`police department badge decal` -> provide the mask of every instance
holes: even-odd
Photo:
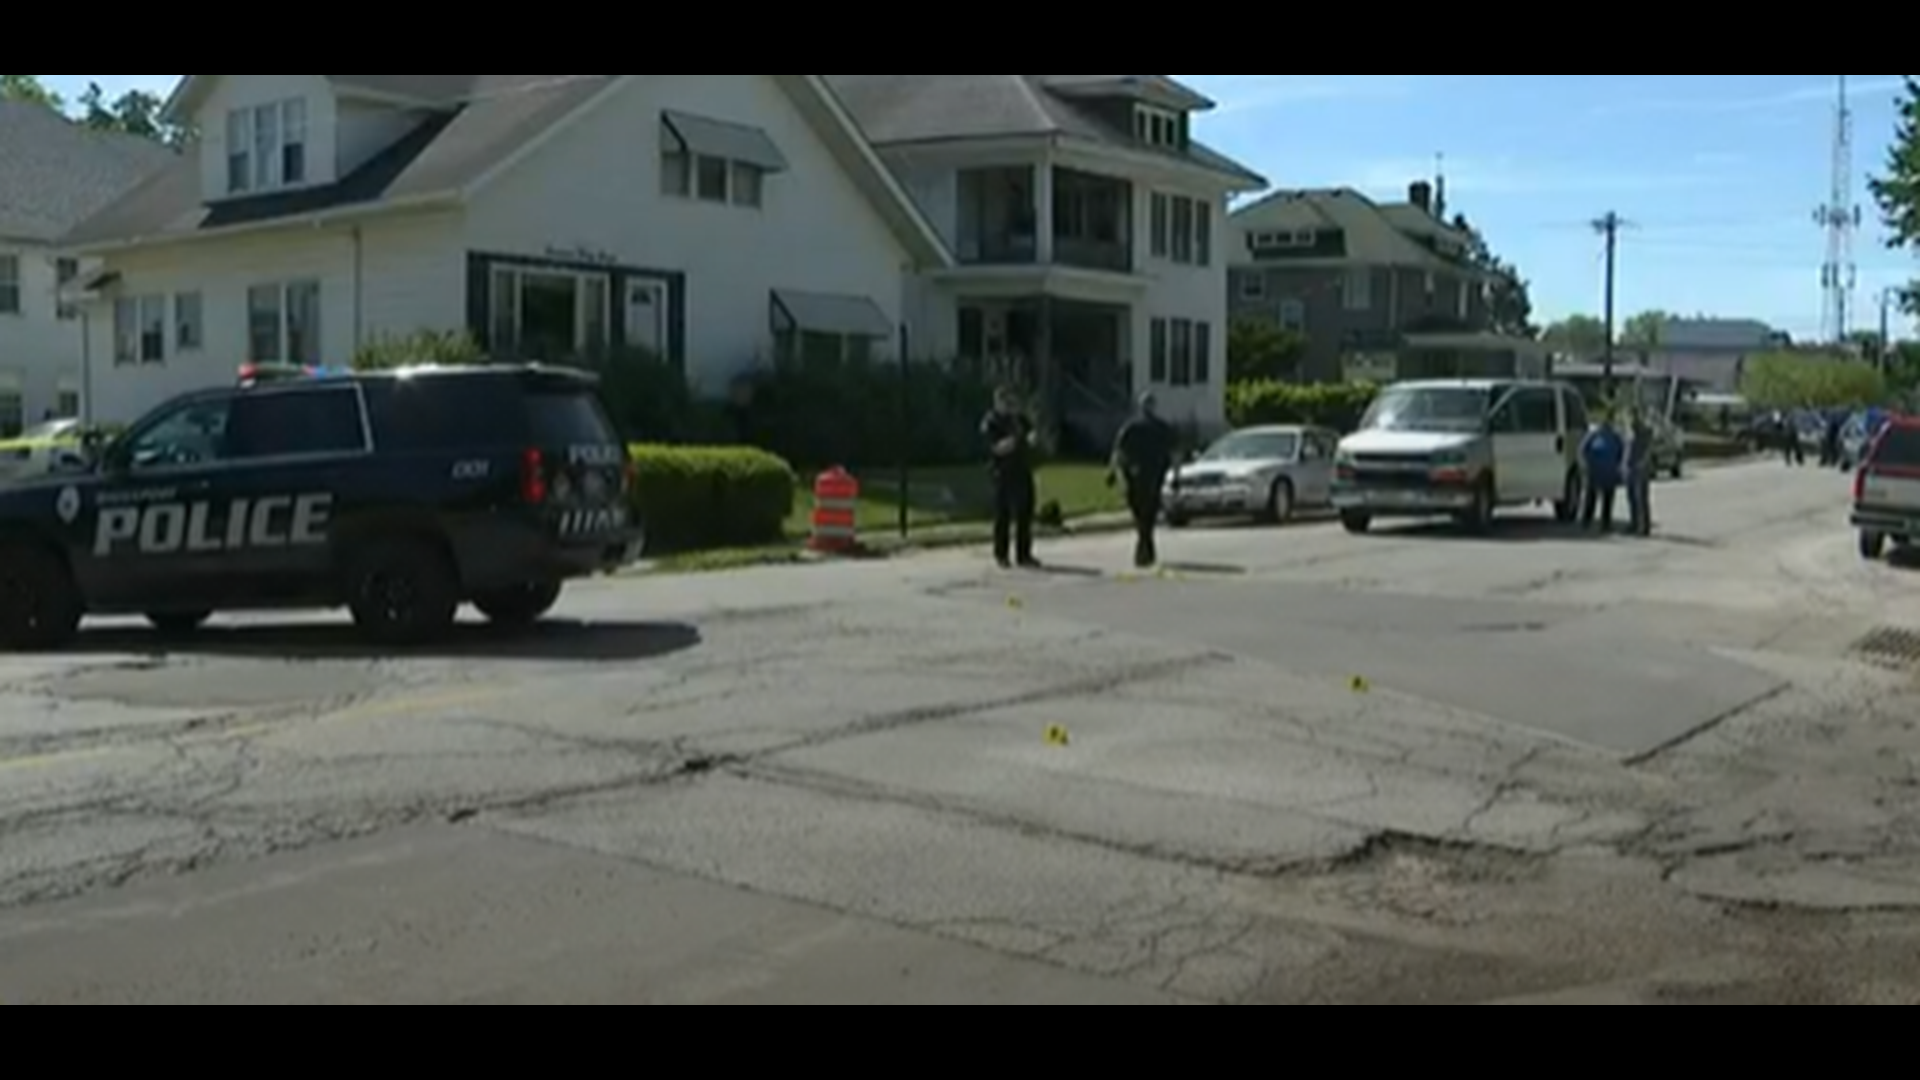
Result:
[[[67,486],[60,491],[57,497],[55,507],[56,513],[63,524],[72,525],[78,518],[82,508],[82,496],[75,486]]]

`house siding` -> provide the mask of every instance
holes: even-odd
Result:
[[[464,251],[488,257],[564,262],[590,253],[595,261],[680,282],[673,299],[680,361],[696,386],[712,393],[737,374],[771,361],[771,294],[778,289],[867,297],[897,322],[903,318],[909,254],[780,86],[770,76],[664,75],[630,79],[472,200],[463,233]],[[660,194],[661,113],[668,109],[760,128],[772,138],[791,167],[767,178],[761,208],[712,204]]]
[[[1238,266],[1233,270],[1230,295],[1233,318],[1278,321],[1290,300],[1305,306],[1307,350],[1299,377],[1311,381],[1339,381],[1345,377],[1345,358],[1353,352],[1388,351],[1398,348],[1402,334],[1418,331],[1427,320],[1464,323],[1463,330],[1484,330],[1488,311],[1479,291],[1468,276],[1448,271],[1382,267],[1287,266],[1282,262]],[[1362,310],[1346,308],[1346,289],[1351,274],[1365,273],[1369,282],[1372,302]],[[1459,319],[1462,292],[1466,300],[1466,319]],[[1260,282],[1255,295],[1249,294],[1249,279]]]
[[[361,225],[277,231],[255,236],[131,251],[110,258],[105,265],[121,275],[110,296],[88,308],[86,364],[91,376],[91,417],[99,421],[128,422],[169,397],[230,382],[248,357],[248,290],[257,285],[313,280],[320,283],[321,349],[328,364],[349,364],[357,347],[380,336],[459,327],[465,323],[465,264],[460,252],[460,218],[454,213],[376,218]],[[161,364],[114,365],[114,297],[171,296],[198,292],[202,302],[204,349],[176,354],[170,325],[168,359]]]
[[[49,410],[57,410],[62,392],[77,393],[83,324],[77,320],[63,321],[58,318],[56,253],[42,245],[0,243],[0,259],[19,259],[21,308],[18,314],[0,314],[0,398],[18,399],[23,427],[38,423]],[[10,418],[0,419],[0,428],[8,427]]]

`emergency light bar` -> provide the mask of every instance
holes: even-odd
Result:
[[[347,370],[319,365],[298,365],[278,363],[251,363],[240,366],[238,373],[238,382],[241,387],[249,387],[265,383],[294,380],[294,379],[339,377],[348,374]]]

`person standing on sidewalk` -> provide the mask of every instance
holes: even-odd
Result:
[[[1630,512],[1632,534],[1639,537],[1651,537],[1653,532],[1652,503],[1655,466],[1655,433],[1644,412],[1636,412],[1633,417],[1627,453],[1627,470],[1626,481]]]
[[[1604,535],[1613,532],[1618,495],[1626,453],[1625,443],[1610,417],[1604,415],[1583,441],[1580,452],[1586,475],[1586,496],[1582,520],[1584,527],[1591,531],[1597,527]]]
[[[1173,470],[1178,450],[1179,437],[1174,428],[1158,415],[1158,400],[1151,392],[1141,395],[1137,416],[1123,428],[1116,441],[1109,484],[1124,483],[1128,505],[1137,533],[1135,564],[1138,569],[1149,569],[1159,564],[1156,534],[1161,513],[1164,486]]]
[[[1022,410],[1020,395],[1010,385],[996,391],[994,408],[981,423],[981,435],[989,451],[994,503],[994,555],[1001,568],[1039,569],[1041,565],[1034,553],[1034,530],[1038,496],[1034,462],[1036,435],[1034,425]]]

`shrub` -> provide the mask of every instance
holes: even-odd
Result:
[[[901,368],[891,364],[823,370],[783,368],[754,375],[750,402],[735,415],[738,437],[807,467],[870,466],[894,463],[904,455],[916,465],[933,466],[967,463],[980,457],[978,424],[991,404],[992,387],[982,380],[943,364],[915,363],[907,368],[903,393]]]
[[[1328,384],[1306,385],[1277,382],[1242,382],[1229,387],[1227,404],[1229,421],[1235,428],[1269,424],[1306,424],[1322,426],[1341,432],[1353,431],[1380,391],[1373,384]]]
[[[798,480],[787,461],[759,450],[736,447],[680,447],[641,443],[630,448],[636,467],[634,510],[648,530],[650,555],[729,547],[746,547],[780,542],[795,504]]]

